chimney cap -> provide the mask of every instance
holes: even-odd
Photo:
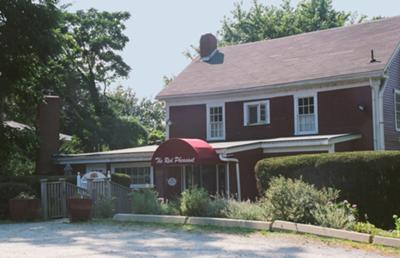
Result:
[[[217,48],[217,38],[211,33],[205,33],[207,34],[203,34],[200,39],[200,57],[205,59],[210,58],[210,56]]]

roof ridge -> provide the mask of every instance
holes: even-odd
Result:
[[[291,38],[298,37],[306,35],[315,34],[328,31],[343,30],[353,28],[355,27],[368,25],[374,23],[379,23],[386,22],[389,20],[395,19],[399,19],[400,15],[396,15],[396,16],[381,18],[383,19],[373,20],[369,20],[364,22],[335,27],[331,28],[313,31],[308,32],[304,32],[287,36],[280,37],[276,38],[259,40],[259,41],[241,43],[237,44],[229,45],[221,47],[218,47],[218,49],[222,49],[238,47],[252,45],[261,44],[267,42],[274,41]]]

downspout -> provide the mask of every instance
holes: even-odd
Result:
[[[238,196],[238,200],[241,201],[241,191],[240,178],[239,161],[238,159],[234,158],[229,158],[224,155],[225,154],[220,154],[219,157],[220,160],[226,162],[235,162],[236,164],[236,168],[237,186]],[[229,173],[229,169],[227,172]]]
[[[372,104],[373,126],[373,132],[374,150],[382,150],[384,149],[383,136],[383,105],[382,107],[383,99],[383,89],[381,80],[375,80],[371,78],[370,80],[370,84],[372,92]]]
[[[378,95],[379,103],[379,126],[380,132],[379,130],[380,135],[379,135],[381,143],[381,150],[385,150],[385,146],[384,121],[384,110],[383,112],[384,106],[383,108],[384,100],[384,95],[383,97],[388,81],[389,77],[387,73],[385,72],[383,76],[384,82],[383,80],[382,85],[384,86],[380,87]]]

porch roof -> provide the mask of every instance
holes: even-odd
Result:
[[[300,152],[325,151],[334,152],[335,144],[360,139],[361,134],[354,134],[348,133],[346,134],[320,135],[307,136],[285,137],[278,138],[243,141],[220,142],[208,143],[215,150],[217,154],[231,154],[239,152],[257,149],[262,149],[264,153],[277,153]],[[63,154],[55,155],[53,158],[56,164],[80,164],[103,163],[128,162],[150,162],[154,153],[160,145],[149,145],[145,146],[101,152],[74,154]]]

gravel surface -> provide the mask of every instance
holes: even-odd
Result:
[[[203,232],[193,232],[164,228],[148,227],[93,223],[71,224],[64,221],[17,224],[0,224],[0,257],[4,258],[13,257],[38,257],[42,258],[53,257],[59,258],[64,257],[326,257],[387,257],[374,253],[370,253],[356,249],[326,245],[322,243],[299,236],[272,235],[264,236],[257,234],[244,235],[234,234]]]

